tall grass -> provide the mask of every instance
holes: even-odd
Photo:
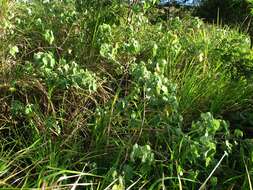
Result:
[[[138,189],[196,189],[200,188],[217,189],[241,188],[246,189],[251,187],[252,161],[252,144],[249,129],[252,125],[252,54],[248,37],[231,28],[205,24],[200,19],[189,16],[184,18],[170,18],[166,20],[150,18],[151,13],[157,10],[145,4],[135,4],[131,7],[123,3],[95,1],[89,8],[88,1],[54,1],[46,2],[34,1],[29,3],[21,2],[15,3],[11,9],[7,9],[5,22],[0,45],[1,66],[0,87],[0,187],[6,189],[26,189],[30,188],[53,189]],[[80,3],[84,5],[81,10]],[[235,120],[239,113],[239,119]]]

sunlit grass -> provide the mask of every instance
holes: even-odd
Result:
[[[252,159],[253,146],[250,139],[253,135],[248,133],[252,118],[252,64],[253,56],[248,37],[231,28],[218,25],[210,25],[190,16],[184,18],[172,17],[167,20],[150,18],[150,14],[157,9],[136,5],[133,9],[117,2],[95,1],[89,2],[84,0],[82,9],[72,2],[45,2],[17,3],[8,8],[8,2],[4,3],[6,24],[0,36],[0,155],[0,187],[6,189],[26,189],[30,188],[51,189],[167,189],[196,189],[204,187],[211,189],[223,189],[229,187],[251,189]]]

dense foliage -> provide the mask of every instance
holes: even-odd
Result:
[[[60,189],[111,189],[115,190],[136,189],[252,189],[253,159],[253,53],[250,47],[250,37],[230,27],[204,23],[201,19],[185,14],[184,18],[169,16],[161,18],[162,11],[157,9],[154,1],[128,4],[123,1],[113,1],[81,0],[14,2],[6,0],[0,0],[0,89],[0,187],[4,189],[25,188]]]
[[[237,22],[242,23],[244,18],[246,18],[250,11],[250,7],[249,0],[221,0],[223,1],[217,0],[202,0],[200,6],[197,10],[198,15],[210,20],[214,20],[216,21],[218,16],[219,17],[218,19],[222,19],[222,21],[228,22],[239,23]]]

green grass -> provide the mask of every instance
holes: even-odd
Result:
[[[7,3],[0,24],[0,120],[0,188],[5,189],[110,189],[116,190],[131,189],[252,189],[253,159],[252,127],[253,95],[252,75],[253,71],[253,56],[248,37],[237,30],[224,26],[206,24],[198,18],[187,16],[183,18],[173,17],[163,20],[155,8],[146,6],[136,5],[130,8],[123,3],[100,1],[89,2],[85,1],[54,1],[47,3],[36,1],[29,3]]]

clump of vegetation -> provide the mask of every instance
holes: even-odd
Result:
[[[225,0],[221,1],[217,0],[204,0],[200,2],[200,7],[197,8],[196,12],[198,15],[203,17],[209,20],[213,20],[222,19],[223,22],[230,22],[237,23],[241,22],[242,23],[244,19],[248,19],[245,17],[247,17],[250,11],[250,5],[249,0]]]
[[[0,187],[6,189],[40,188],[45,189],[75,189],[79,187],[90,189],[161,189],[167,187],[171,189],[226,189],[233,188],[252,189],[253,157],[252,129],[253,73],[253,55],[248,36],[228,27],[206,24],[199,18],[188,16],[182,18],[169,16],[167,20],[151,16],[156,13],[155,1],[129,4],[116,1],[95,1],[78,0],[76,1],[38,1],[24,2],[0,1],[0,5],[5,8],[0,13],[0,139]]]

